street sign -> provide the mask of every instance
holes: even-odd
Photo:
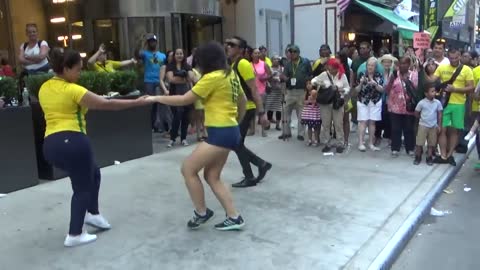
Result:
[[[430,47],[430,35],[426,33],[420,32],[416,32],[418,33],[414,33],[413,38],[413,47],[416,49],[425,49]]]

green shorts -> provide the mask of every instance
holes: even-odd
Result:
[[[445,109],[444,107],[443,115],[443,119],[442,123],[443,127],[452,127],[456,129],[464,129],[465,106],[464,104],[463,104],[448,104]]]

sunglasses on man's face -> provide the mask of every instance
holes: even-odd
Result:
[[[290,53],[298,53],[298,51],[296,50],[289,50]]]

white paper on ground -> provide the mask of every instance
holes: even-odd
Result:
[[[323,154],[325,156],[334,156],[334,153],[332,152],[328,152]]]
[[[448,214],[451,214],[451,211],[447,210],[441,211],[443,210],[438,210],[433,207],[432,206],[430,213],[430,215],[438,217],[442,217]]]
[[[117,165],[121,164],[121,162],[119,161],[114,161],[114,164]]]
[[[467,192],[471,191],[471,188],[467,187],[466,188],[465,186],[464,191]]]
[[[6,197],[8,195],[6,194],[1,194],[0,192],[0,198]]]

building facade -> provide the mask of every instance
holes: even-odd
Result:
[[[24,26],[28,23],[38,24],[40,39],[48,41],[51,47],[60,46],[73,48],[81,52],[83,56],[87,56],[98,48],[104,42],[114,58],[121,59],[132,57],[135,50],[143,46],[143,38],[146,33],[155,33],[159,40],[159,49],[163,51],[179,48],[189,51],[203,42],[211,40],[222,42],[226,36],[239,35],[245,37],[252,46],[265,45],[270,48],[270,52],[280,53],[291,40],[291,23],[290,0],[134,0],[0,0],[0,33],[3,37],[0,42],[0,55],[9,59],[15,65],[20,46],[26,39]]]

